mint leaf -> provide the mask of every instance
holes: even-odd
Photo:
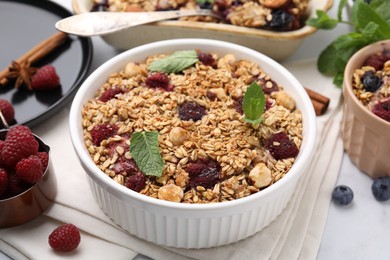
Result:
[[[130,146],[130,152],[139,169],[146,175],[150,175],[159,177],[162,175],[164,167],[164,162],[161,156],[159,151],[158,140],[158,132],[146,132],[134,132],[131,137]]]
[[[370,5],[375,11],[377,13],[388,23],[386,24],[390,24],[390,11],[389,13],[390,7],[390,1],[378,0],[372,0],[370,3]]]
[[[306,24],[317,28],[322,29],[329,30],[334,28],[338,25],[339,21],[330,17],[327,13],[322,10],[316,10],[317,18],[312,18],[306,21]]]
[[[211,4],[215,1],[213,0],[196,0],[196,2],[200,5],[204,5],[208,3]]]
[[[244,95],[243,100],[242,106],[244,113],[245,117],[244,118],[245,121],[251,123],[255,128],[262,121],[261,117],[265,109],[266,98],[265,97],[262,87],[258,85],[256,81],[255,81],[248,87]]]
[[[197,62],[199,60],[196,51],[192,50],[185,50],[183,51],[177,51],[170,55],[158,60],[153,61],[149,66],[148,69],[153,72],[160,71],[158,72],[173,73],[177,73],[191,66]]]
[[[347,3],[347,0],[340,0],[339,6],[338,7],[337,16],[339,21],[342,21],[342,12],[345,7]]]

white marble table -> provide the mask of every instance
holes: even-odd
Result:
[[[355,197],[352,205],[345,207],[338,207],[331,203],[328,217],[320,249],[318,253],[317,260],[339,259],[346,260],[369,259],[381,260],[390,259],[390,236],[387,234],[390,229],[390,202],[377,202],[374,198],[371,192],[371,188],[372,180],[357,169],[350,161],[347,155],[344,155],[337,183],[348,185],[353,189]],[[340,26],[331,31],[319,31],[305,40],[296,53],[285,62],[289,62],[317,57],[321,50],[326,46],[338,35],[347,32],[350,28],[346,26]],[[94,50],[94,56],[91,71],[118,53],[98,37],[93,38]],[[71,9],[71,0],[52,0],[70,9]],[[329,13],[335,17],[339,0],[335,0],[334,6]],[[9,258],[0,251],[0,259],[9,259]],[[150,259],[143,256],[136,256],[137,260]],[[326,87],[335,87],[333,86],[323,86]]]

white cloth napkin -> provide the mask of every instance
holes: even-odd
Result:
[[[279,217],[263,230],[251,237],[233,244],[214,248],[193,250],[171,248],[158,246],[130,235],[114,224],[100,209],[94,200],[83,170],[79,163],[70,141],[68,125],[69,106],[48,121],[32,130],[38,135],[51,147],[51,156],[57,180],[58,194],[53,205],[42,216],[27,224],[12,228],[0,229],[0,250],[14,259],[61,259],[65,256],[72,259],[132,259],[139,253],[155,259],[260,259],[315,259],[319,248],[323,231],[325,225],[332,191],[337,178],[343,154],[343,148],[339,133],[341,116],[340,101],[341,91],[332,84],[331,79],[323,76],[316,69],[315,60],[308,60],[284,65],[306,86],[332,99],[327,114],[317,118],[318,130],[317,148],[314,157],[300,181],[297,189],[288,205]],[[73,252],[65,254],[58,254],[49,247],[47,240],[52,230],[62,223],[74,223],[81,231],[81,242],[79,248]]]

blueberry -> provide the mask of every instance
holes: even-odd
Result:
[[[351,188],[345,185],[338,185],[340,186],[336,186],[332,194],[332,199],[336,204],[344,206],[350,204],[352,201],[354,196],[353,192]]]
[[[374,196],[378,201],[386,201],[390,199],[390,177],[381,177],[373,181],[373,183],[371,188]]]
[[[277,10],[273,10],[271,14],[272,15],[272,19],[269,23],[269,27],[276,30],[286,30],[290,29],[290,27],[294,19],[294,16],[286,11],[282,9],[275,9]]]
[[[364,73],[362,77],[362,82],[364,87],[366,91],[373,92],[377,91],[382,84],[382,82],[381,78],[376,75],[375,74],[373,71],[368,71]]]

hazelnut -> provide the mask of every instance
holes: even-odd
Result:
[[[183,189],[179,187],[174,184],[168,184],[166,185],[161,187],[158,191],[158,198],[162,200],[170,201],[175,202],[180,202],[182,199],[184,195]]]
[[[228,54],[218,60],[217,66],[218,68],[225,67],[229,67],[234,64],[235,60],[236,62],[236,57],[232,54]]]
[[[179,146],[189,139],[189,136],[188,131],[180,127],[173,127],[169,134],[169,139],[174,145]]]
[[[286,109],[293,110],[295,107],[295,100],[288,94],[284,91],[276,91],[278,92],[274,92],[271,94],[273,98],[274,97],[277,104],[282,106],[286,108]]]
[[[225,90],[222,88],[216,88],[212,89],[209,89],[209,91],[216,95],[216,97],[220,100],[224,100],[227,96]]]
[[[272,179],[271,170],[263,163],[259,163],[250,171],[249,176],[249,178],[250,180],[256,188],[262,188],[270,185],[272,181]]]
[[[131,62],[127,64],[125,68],[125,73],[129,75],[131,77],[135,76],[142,73],[142,68],[138,65],[135,63]]]
[[[269,7],[267,8],[273,9],[278,8],[284,5],[289,1],[287,0],[260,0],[260,3],[265,7]]]

